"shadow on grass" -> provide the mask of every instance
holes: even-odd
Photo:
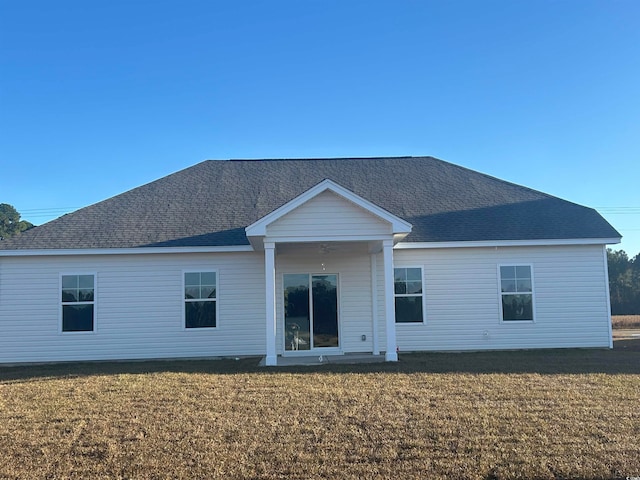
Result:
[[[0,383],[51,378],[72,378],[85,376],[131,374],[177,373],[198,374],[235,374],[252,373],[272,375],[298,373],[388,373],[392,374],[431,373],[504,374],[533,373],[549,375],[560,374],[640,374],[640,339],[616,340],[614,350],[587,349],[568,349],[450,353],[401,353],[398,363],[352,364],[340,364],[286,367],[258,367],[258,357],[240,359],[202,360],[173,360],[61,363],[55,364],[0,367]]]

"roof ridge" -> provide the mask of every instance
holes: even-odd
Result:
[[[540,190],[510,181],[502,179],[493,175],[476,170],[453,163],[447,161],[439,160],[450,165],[457,169],[472,173],[472,174],[484,177],[490,180],[513,187],[531,192],[550,198],[559,199],[570,203],[574,203],[557,196],[551,194]],[[581,206],[583,205],[575,204]]]
[[[288,161],[321,161],[344,160],[384,160],[407,159],[422,159],[427,158],[431,159],[434,157],[426,156],[377,156],[375,157],[318,157],[296,158],[261,158],[252,159],[232,158],[225,161],[235,162],[265,162]],[[215,160],[211,159],[208,161],[224,161],[226,160]]]

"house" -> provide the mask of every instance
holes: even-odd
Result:
[[[369,352],[395,362],[399,351],[612,347],[607,270],[606,245],[620,242],[620,234],[594,210],[430,157],[336,159],[207,161],[65,216],[0,243],[0,363],[254,355],[265,356],[267,365],[275,365],[278,356]]]

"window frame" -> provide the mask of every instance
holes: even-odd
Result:
[[[536,304],[535,283],[534,266],[532,263],[522,262],[512,262],[508,263],[501,263],[497,265],[497,285],[498,293],[499,319],[501,324],[531,324],[536,323]],[[529,267],[530,269],[531,292],[502,292],[502,281],[501,268],[504,267]],[[503,301],[503,295],[522,295],[531,294],[532,316],[532,320],[504,320]]]
[[[189,332],[199,332],[214,331],[220,328],[219,325],[220,320],[219,311],[220,285],[220,277],[218,269],[209,268],[207,269],[187,269],[182,271],[181,290],[182,330]],[[209,298],[205,299],[200,298],[191,300],[185,298],[186,278],[186,275],[190,273],[214,273],[216,277],[216,282],[215,289],[216,294],[214,299]],[[215,302],[215,326],[191,327],[186,327],[186,309],[185,307],[187,302],[192,303],[198,301]]]
[[[98,273],[94,271],[72,271],[70,272],[60,272],[59,275],[58,293],[59,311],[59,318],[58,322],[59,326],[59,333],[65,335],[93,335],[97,333],[98,329]],[[89,276],[89,275],[93,276],[93,301],[75,302],[64,302],[62,298],[63,286],[63,277],[70,276]],[[93,305],[93,330],[70,331],[64,330],[64,305],[88,305]]]
[[[393,265],[393,270],[394,279],[392,287],[393,291],[394,312],[395,322],[396,325],[424,325],[427,323],[426,302],[426,293],[424,271],[424,265]],[[417,297],[419,294],[395,294],[395,269],[420,269],[421,292],[419,295],[421,297],[422,315],[422,321],[418,322],[398,322],[396,307],[396,298]]]

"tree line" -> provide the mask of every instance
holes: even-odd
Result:
[[[635,315],[640,314],[640,253],[631,259],[624,250],[615,251],[607,249],[609,276],[609,283],[611,303],[611,310],[613,315]]]
[[[19,212],[10,204],[0,203],[0,240],[10,237],[33,227],[34,225],[27,221],[21,220]]]

